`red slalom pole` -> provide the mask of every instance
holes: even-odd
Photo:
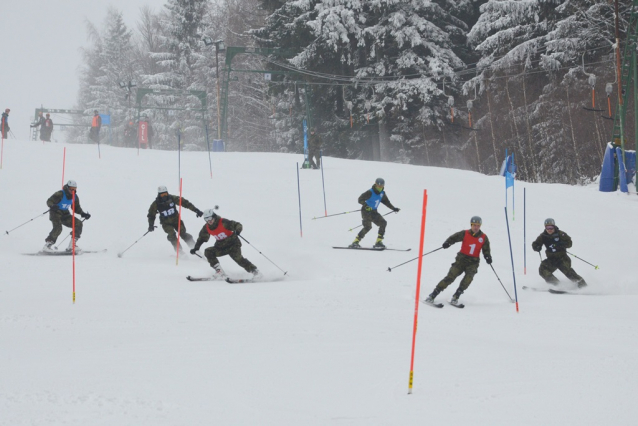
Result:
[[[418,314],[420,299],[420,294],[421,278],[423,258],[424,236],[425,230],[427,203],[427,190],[424,190],[423,201],[421,227],[421,232],[419,250],[418,270],[416,291],[414,319],[412,343],[410,368],[409,383],[409,389],[408,394],[412,394],[413,381],[414,361],[416,337],[418,318]]]
[[[179,257],[180,236],[181,230],[181,223],[182,201],[182,178],[180,178],[180,201],[179,205],[178,224],[178,231],[176,249],[177,253],[176,254],[176,266],[178,265]]]
[[[65,161],[66,151],[66,147],[64,147],[63,154],[63,162],[62,179],[62,188],[64,187],[64,183],[65,167]]]
[[[73,210],[72,219],[72,254],[73,276],[73,304],[75,304],[76,298],[76,279],[75,256],[75,200],[76,196],[74,190],[73,194],[72,205],[72,212]]]

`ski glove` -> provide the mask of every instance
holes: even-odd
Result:
[[[82,212],[81,217],[86,220],[90,219],[91,216],[90,213],[86,212],[87,213],[83,213]]]
[[[198,249],[194,248],[190,250],[190,252],[193,256],[194,255],[197,253]]]
[[[488,265],[491,265],[492,264],[492,260],[491,256],[485,256],[485,260]]]
[[[542,247],[543,246],[538,246],[532,245],[533,251],[538,252],[540,252]]]
[[[400,208],[396,208],[396,207],[392,210],[397,213],[400,211]]]
[[[149,232],[153,232],[155,228],[156,227],[152,224],[149,224],[148,231]]]
[[[50,211],[53,212],[59,210],[59,208],[57,204],[56,205],[52,205],[50,208]]]
[[[450,243],[446,242],[444,242],[442,246],[445,249],[449,248],[451,245]]]
[[[371,212],[373,210],[372,207],[368,206],[366,206],[365,209],[366,211]]]
[[[196,217],[198,217],[198,218],[203,216],[203,212],[200,210],[198,209],[194,212],[196,213]]]

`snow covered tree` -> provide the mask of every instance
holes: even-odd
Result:
[[[483,156],[483,160],[498,164],[505,148],[516,151],[519,162],[519,177],[525,180],[574,183],[587,181],[599,173],[601,153],[604,145],[605,124],[599,115],[591,115],[580,107],[592,97],[587,96],[590,77],[594,72],[608,80],[613,78],[613,7],[604,0],[491,0],[481,6],[481,16],[468,34],[468,41],[482,55],[477,65],[476,76],[465,85],[466,93],[477,87],[488,99],[486,110],[484,101],[479,121],[490,127],[490,133],[484,133],[479,144],[493,149],[482,150],[492,153]],[[584,68],[584,63],[596,63],[593,67]],[[603,91],[599,80],[599,94]]]
[[[134,80],[136,72],[131,39],[132,34],[123,21],[122,13],[113,8],[109,8],[102,30],[97,29],[93,24],[87,21],[87,28],[92,46],[83,50],[85,63],[80,82],[79,107],[85,110],[88,116],[93,116],[93,110],[97,110],[101,113],[111,115],[111,133],[108,140],[118,143],[118,138],[129,117],[133,114],[125,97],[126,93],[121,90],[119,83],[125,81]],[[87,134],[83,131],[75,134],[72,138],[79,142],[87,142]],[[85,124],[89,124],[84,118]]]
[[[303,81],[312,107],[310,121],[318,126],[329,142],[326,151],[349,157],[361,156],[369,144],[370,137],[381,137],[381,158],[410,161],[412,148],[422,144],[422,126],[437,126],[442,123],[445,101],[440,82],[444,79],[457,81],[455,70],[465,64],[456,52],[454,41],[463,43],[468,26],[454,15],[466,12],[471,6],[469,1],[442,0],[438,1],[396,0],[356,1],[346,0],[297,0],[288,2],[264,1],[262,6],[271,8],[266,26],[253,33],[262,45],[291,49],[297,54],[287,61],[298,72],[291,74],[289,81]],[[272,91],[287,96],[299,94],[291,84]]]
[[[208,0],[168,0],[163,11],[157,18],[162,32],[153,35],[156,51],[149,51],[150,58],[156,61],[157,67],[153,74],[142,75],[142,84],[146,87],[156,89],[172,89],[181,91],[194,90],[206,90],[197,79],[197,63],[203,59],[201,36],[204,26],[204,17],[207,12],[209,4]],[[201,111],[192,111],[201,109],[201,102],[195,96],[163,95],[146,95],[145,104],[160,108],[164,108],[166,112],[161,114],[154,113],[150,110],[144,113],[154,115],[162,125],[156,125],[156,142],[159,147],[176,146],[176,133],[181,132],[183,143],[202,145],[205,136],[203,126],[204,117]],[[141,24],[148,28],[148,19],[146,24]]]

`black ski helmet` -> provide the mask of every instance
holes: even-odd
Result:
[[[471,224],[475,224],[482,225],[482,221],[481,217],[477,216],[473,216],[471,219]]]
[[[544,225],[547,226],[555,226],[555,220],[552,218],[547,218],[546,220],[545,218]]]
[[[375,182],[375,183],[377,186],[381,186],[383,187],[385,186],[385,182],[383,178],[377,178]]]

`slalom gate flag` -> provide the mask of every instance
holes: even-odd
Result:
[[[512,174],[508,171],[507,170],[505,175],[506,183],[506,189],[514,186],[514,175]]]

